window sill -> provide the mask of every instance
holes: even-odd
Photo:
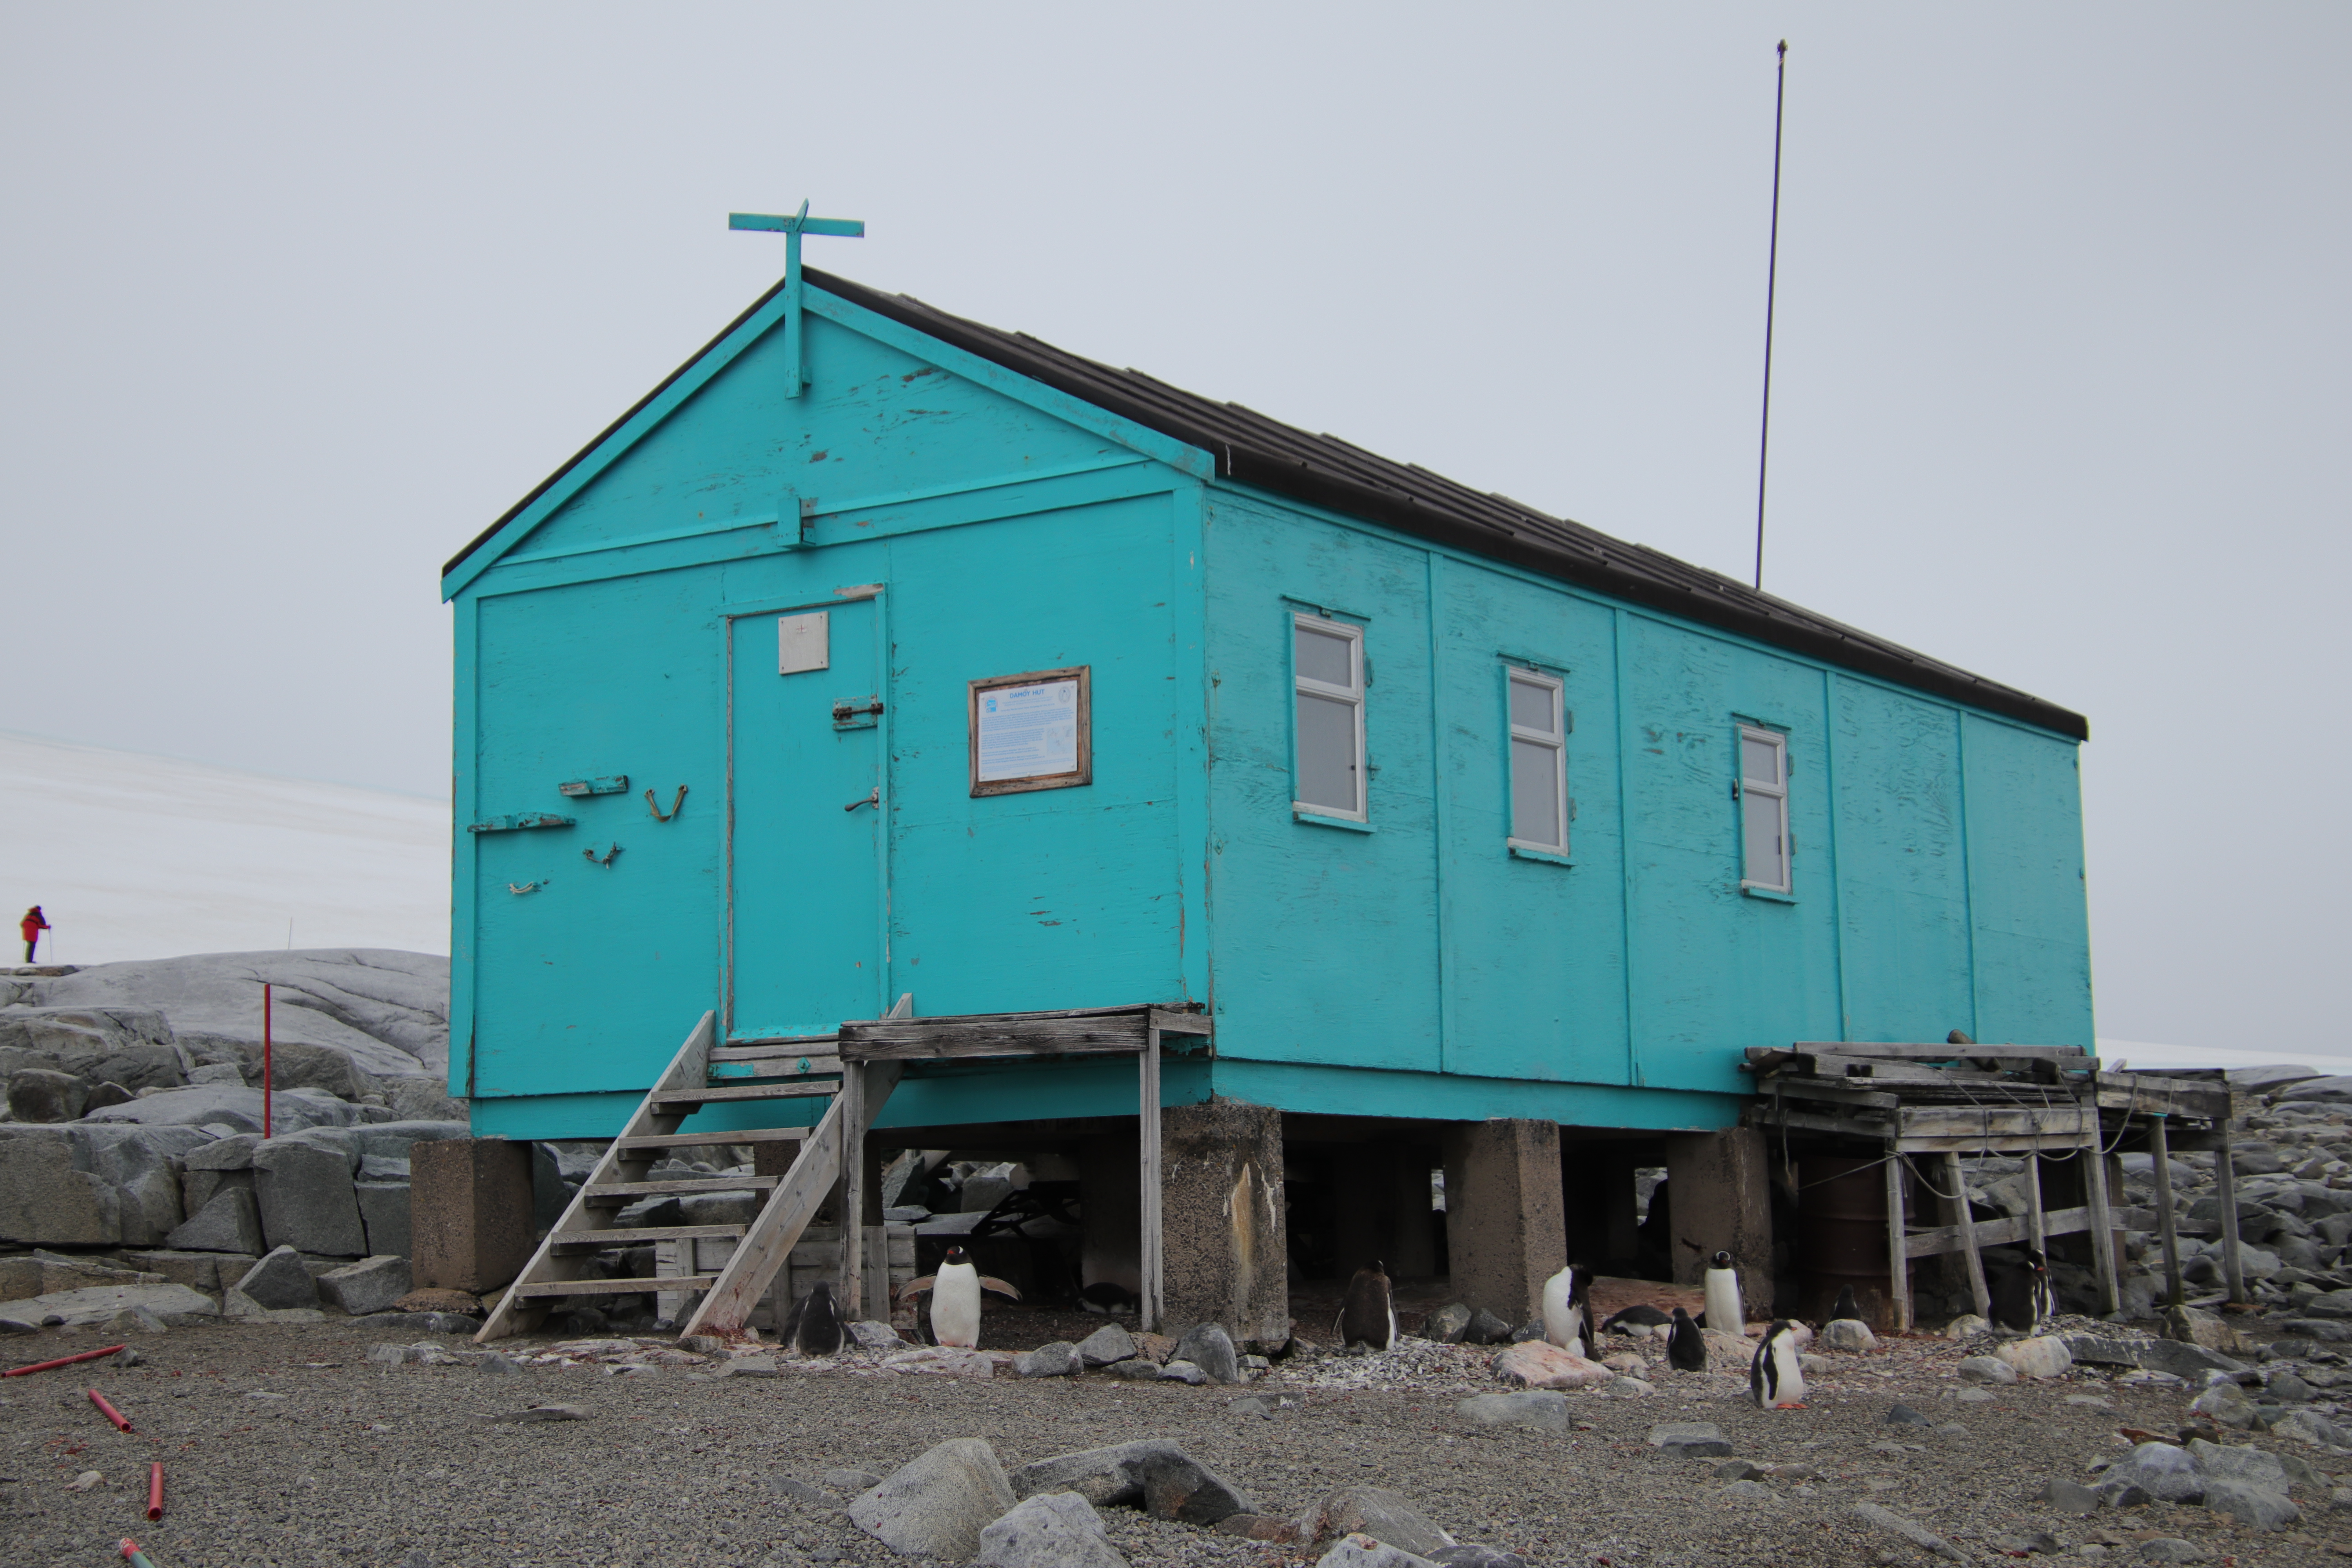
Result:
[[[1297,823],[1367,834],[1377,831],[1369,822],[1328,815],[1294,804],[1294,821]]]
[[[1507,841],[1507,850],[1511,858],[1566,867],[1575,864],[1565,852]]]
[[[1798,901],[1793,892],[1751,883],[1742,882],[1740,891],[1746,897],[1782,903],[1792,904]]]

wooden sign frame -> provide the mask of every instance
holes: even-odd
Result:
[[[1088,785],[1091,782],[1091,666],[1076,666],[970,680],[967,700],[968,771],[971,796],[977,797]],[[980,775],[981,703],[984,694],[1001,689],[1064,680],[1076,680],[1076,768],[1061,773],[983,781]]]

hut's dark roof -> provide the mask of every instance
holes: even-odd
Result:
[[[1213,456],[1219,477],[1521,566],[1551,577],[2080,739],[2087,739],[2087,720],[2066,709],[1827,618],[1721,574],[1494,494],[1476,491],[1426,469],[1380,457],[1331,436],[1310,434],[1243,406],[1188,393],[1137,371],[1114,369],[1034,339],[950,314],[908,296],[886,294],[811,268],[806,281],[839,298]],[[453,570],[637,411],[634,407],[448,563]],[[636,405],[640,409],[701,356],[698,353]],[[730,332],[772,298],[772,289],[728,328]]]

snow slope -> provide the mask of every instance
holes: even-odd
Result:
[[[184,954],[295,947],[392,949],[446,954],[448,951],[449,816],[446,803],[423,797],[242,773],[194,763],[0,733],[0,965],[22,960],[14,923],[28,906],[38,902],[56,929],[42,939],[40,962],[83,964]]]

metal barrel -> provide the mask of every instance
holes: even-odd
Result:
[[[1842,1289],[1851,1285],[1864,1320],[1878,1331],[1892,1331],[1895,1322],[1888,1272],[1888,1224],[1885,1173],[1880,1157],[1808,1154],[1799,1157],[1799,1287],[1801,1316],[1818,1321],[1825,1319]]]

